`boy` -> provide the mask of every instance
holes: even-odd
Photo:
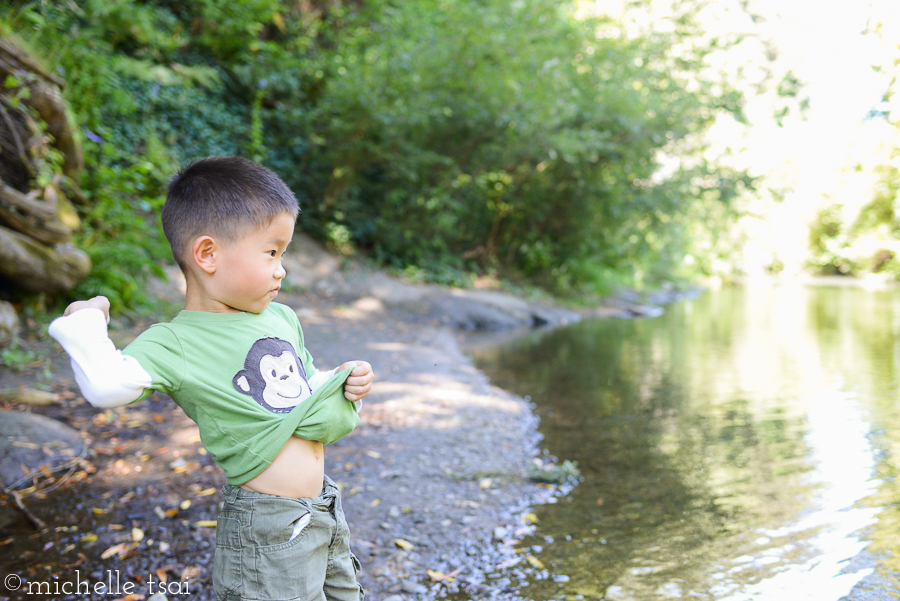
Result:
[[[213,583],[217,600],[363,600],[364,594],[354,576],[360,565],[349,549],[349,533],[335,483],[324,474],[324,445],[351,432],[358,422],[356,403],[370,391],[375,375],[366,361],[351,361],[330,372],[316,372],[295,313],[286,306],[272,302],[286,273],[280,261],[292,237],[299,208],[294,195],[272,171],[240,157],[212,157],[192,163],[171,180],[162,212],[163,229],[186,280],[185,308],[170,323],[153,325],[120,353],[107,337],[109,302],[103,297],[72,303],[49,329],[69,354],[78,383],[86,400],[99,407],[125,405],[160,391],[172,397],[199,426],[201,440],[226,473],[225,502],[217,522]]]

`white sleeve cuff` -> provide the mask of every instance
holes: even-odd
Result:
[[[85,399],[95,406],[104,408],[128,404],[140,398],[146,388],[152,386],[152,377],[135,358],[122,354],[109,339],[105,315],[102,310],[90,308],[77,311],[67,316],[55,319],[48,328],[50,335],[60,343],[69,355],[76,380]]]
[[[336,372],[336,368],[328,371],[318,371],[308,380],[311,390],[314,391],[317,389],[330,379]]]

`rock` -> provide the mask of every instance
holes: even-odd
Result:
[[[18,331],[19,323],[17,313],[11,304],[5,301],[0,301],[0,348],[5,348],[11,345],[15,339]]]
[[[23,472],[22,466],[35,473],[45,466],[52,471],[65,466],[76,457],[84,456],[88,449],[77,431],[58,421],[36,414],[12,410],[0,412],[0,475],[4,488],[17,487],[32,481]]]
[[[306,235],[298,233],[293,238],[291,250],[284,258],[284,266],[288,274],[288,283],[292,286],[296,286],[302,289],[311,289],[319,283],[326,280],[330,280],[340,268],[340,260],[333,254],[327,251],[313,239]]]
[[[487,330],[510,329],[523,326],[530,327],[549,325],[562,325],[580,320],[580,315],[562,308],[528,302],[516,297],[504,293],[493,291],[458,289],[451,289],[433,293],[429,298],[436,313],[444,323],[465,330]]]
[[[407,581],[402,583],[401,587],[402,591],[407,593],[414,594],[421,594],[426,593],[428,589],[423,584],[412,581]]]

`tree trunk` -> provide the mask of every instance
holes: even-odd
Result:
[[[21,233],[0,226],[0,274],[28,291],[59,293],[70,289],[90,272],[90,260],[86,253],[77,248],[71,242],[63,242],[52,246],[44,245]]]
[[[65,292],[90,273],[89,257],[69,242],[73,231],[80,225],[76,211],[66,196],[84,201],[77,187],[78,175],[83,166],[83,156],[61,92],[64,82],[44,68],[9,40],[0,38],[0,276],[15,287],[28,292]],[[49,152],[54,148],[63,155],[62,174],[55,177],[51,183],[37,185],[38,174],[45,170]]]

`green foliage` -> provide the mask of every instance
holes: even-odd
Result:
[[[243,154],[265,163],[285,179],[302,203],[301,227],[345,254],[360,248],[381,263],[416,278],[463,284],[472,272],[495,273],[572,294],[672,278],[689,252],[728,252],[714,234],[736,217],[730,201],[754,184],[742,174],[726,172],[705,160],[699,135],[722,110],[740,117],[740,94],[704,67],[704,58],[720,41],[699,44],[694,16],[702,1],[673,3],[667,26],[645,31],[607,16],[575,17],[575,4],[553,0],[443,0],[300,3],[284,0],[91,0],[76,2],[15,2],[0,18],[67,80],[66,95],[80,125],[89,133],[85,185],[95,201],[83,239],[96,261],[95,273],[77,292],[113,291],[122,304],[139,298],[140,278],[165,255],[153,211],[158,207],[164,175],[186,160],[212,154]],[[711,270],[710,262],[697,261],[696,271]]]
[[[86,158],[95,165],[85,183],[85,188],[92,201],[92,207],[83,217],[83,226],[76,241],[90,256],[93,266],[92,273],[71,292],[74,297],[84,298],[100,295],[108,296],[116,310],[146,301],[142,284],[150,273],[165,277],[159,263],[170,256],[168,245],[157,223],[159,210],[164,200],[164,185],[171,166],[167,153],[159,140],[150,137],[147,141],[147,148],[142,156],[126,159],[113,145],[106,143],[89,146]]]
[[[636,278],[665,271],[683,258],[687,241],[684,219],[699,197],[714,196],[726,206],[738,180],[752,184],[738,173],[689,178],[687,172],[656,182],[659,152],[677,152],[707,172],[713,172],[687,137],[709,125],[718,109],[739,112],[738,99],[725,85],[697,77],[704,50],[697,47],[673,60],[673,48],[690,34],[690,6],[682,6],[677,32],[629,39],[616,32],[619,24],[606,19],[574,19],[567,5],[548,1],[435,2],[377,3],[377,37],[371,28],[354,29],[341,39],[327,76],[327,86],[313,112],[314,133],[323,143],[312,146],[310,161],[321,161],[328,181],[317,181],[320,195],[311,211],[313,219],[344,224],[357,244],[380,260],[397,266],[447,264],[455,268],[496,268],[565,292],[578,290],[602,272],[624,272]],[[652,267],[665,258],[665,268]]]
[[[900,261],[895,260],[900,249],[897,242],[900,237],[900,218],[895,207],[900,187],[900,171],[889,164],[876,169],[879,180],[873,191],[872,200],[860,208],[852,218],[847,217],[848,208],[836,203],[820,209],[809,229],[809,255],[808,264],[815,272],[825,275],[862,275],[868,273],[882,273],[894,279],[900,279]]]
[[[819,209],[816,217],[809,227],[808,240],[810,251],[808,265],[821,275],[846,275],[852,273],[856,267],[844,251],[847,247],[846,241],[842,235],[843,224],[841,214],[841,206],[832,204]]]
[[[35,350],[24,348],[20,345],[18,339],[8,346],[0,349],[0,363],[5,367],[17,372],[21,372],[37,363],[42,358],[40,353]]]

